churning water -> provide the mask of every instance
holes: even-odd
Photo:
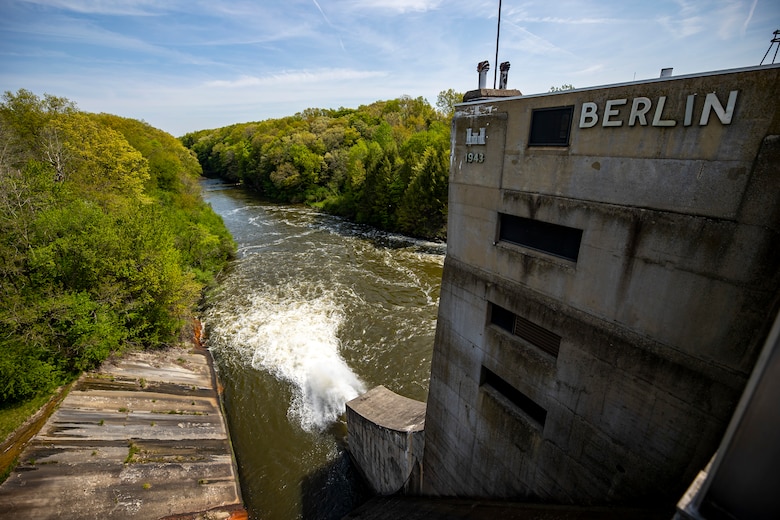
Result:
[[[426,399],[445,246],[380,232],[305,208],[260,202],[246,191],[214,181],[203,181],[204,197],[224,220],[239,245],[238,258],[212,295],[205,316],[209,346],[215,357],[225,391],[226,411],[237,456],[244,498],[252,516],[265,519],[318,518],[340,518],[361,500],[362,493],[344,452],[344,403],[379,383],[404,396],[420,400]]]

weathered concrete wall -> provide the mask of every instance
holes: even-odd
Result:
[[[780,266],[780,84],[777,66],[460,105],[453,126],[448,243],[426,420],[425,493],[445,495],[528,497],[560,502],[596,503],[666,499],[673,503],[713,454],[752,367],[777,306]],[[500,239],[500,213],[582,230],[576,261]],[[533,109],[574,106],[568,146],[528,146]],[[490,321],[493,304],[561,338],[557,356]],[[467,130],[475,134],[485,127],[485,143],[466,144]],[[721,116],[704,106],[713,91],[722,107]],[[590,114],[594,103],[599,117],[595,125]]]
[[[390,495],[398,492],[419,493],[421,489],[422,467],[424,439],[425,403],[406,398],[392,392],[383,386],[378,386],[346,404],[349,452],[373,492],[382,495]]]

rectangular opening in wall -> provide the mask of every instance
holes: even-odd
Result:
[[[527,416],[538,424],[543,427],[546,420],[547,411],[542,407],[502,378],[490,370],[483,366],[481,377],[481,386],[490,387],[507,399]]]
[[[490,303],[490,322],[505,330],[510,333],[513,333],[516,315],[510,311],[500,306]]]
[[[490,319],[491,323],[525,340],[541,350],[557,358],[560,349],[561,337],[545,328],[522,317],[498,305],[491,303]]]
[[[583,230],[532,219],[505,214],[499,214],[499,240],[509,242],[540,251],[569,260],[577,262]]]
[[[537,109],[533,110],[529,140],[529,146],[568,146],[569,142],[574,106],[565,106],[563,107],[558,107]]]

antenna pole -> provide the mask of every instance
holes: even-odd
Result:
[[[501,10],[502,0],[499,0],[498,17],[497,31],[496,44],[495,67],[494,72],[494,81],[493,88],[496,89],[496,75],[499,67],[498,66],[499,39],[500,33],[501,14]]]
[[[779,47],[775,51],[772,61],[773,65],[777,56],[778,50],[780,50],[780,30],[775,30],[773,34],[773,38],[770,42],[770,46],[765,54],[764,59],[763,57],[759,65],[763,65],[763,63],[766,58],[771,50],[772,46],[777,43]]]

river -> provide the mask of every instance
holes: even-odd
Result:
[[[267,203],[240,188],[211,180],[202,181],[204,198],[223,219],[239,246],[237,258],[210,297],[204,315],[207,337],[224,390],[226,413],[239,467],[243,496],[252,519],[339,518],[366,497],[345,454],[346,427],[343,415],[345,402],[380,384],[406,397],[426,401],[445,246],[376,231],[305,207]]]

